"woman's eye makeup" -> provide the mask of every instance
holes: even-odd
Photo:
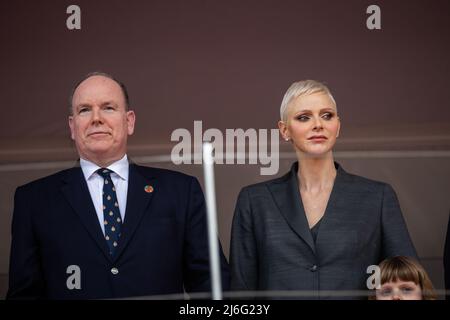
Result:
[[[326,120],[329,120],[333,118],[334,116],[334,114],[330,112],[327,112],[323,114],[322,117],[323,118]]]
[[[309,120],[312,116],[313,115],[307,114],[301,114],[294,117],[298,120],[304,122]],[[321,118],[325,120],[331,120],[334,116],[335,114],[331,112],[325,112],[320,115]]]
[[[309,118],[309,116],[305,115],[300,115],[296,117],[298,120],[303,121],[307,121]]]

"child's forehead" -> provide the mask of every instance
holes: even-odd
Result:
[[[387,280],[382,283],[383,286],[386,286],[390,285],[394,286],[407,285],[418,285],[420,284],[416,282],[415,279],[400,279],[396,278],[398,279]]]

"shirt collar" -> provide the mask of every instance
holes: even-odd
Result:
[[[129,163],[126,153],[124,157],[108,166],[107,168],[113,171],[117,176],[123,180],[128,180],[129,170]],[[96,164],[88,160],[80,158],[80,165],[85,178],[87,180],[91,179],[94,174],[97,170],[101,168]]]

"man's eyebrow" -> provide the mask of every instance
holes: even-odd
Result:
[[[81,103],[75,106],[75,109],[78,110],[84,107],[88,107],[88,108],[92,107],[92,104],[85,102],[87,103]],[[118,106],[116,105],[118,104],[113,101],[106,101],[100,104],[102,105],[100,106],[111,105]]]
[[[102,103],[101,106],[110,105],[111,105],[118,106],[116,105],[118,104],[113,101],[106,101]]]
[[[84,107],[90,107],[92,106],[88,103],[82,103],[77,105],[76,104],[75,109],[78,110]]]

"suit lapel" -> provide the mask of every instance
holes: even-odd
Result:
[[[315,254],[315,247],[304,210],[302,201],[299,192],[297,177],[297,163],[292,166],[291,171],[280,180],[270,183],[268,187],[272,195],[277,206],[289,225],[299,237],[304,240]]]
[[[129,171],[129,176],[126,211],[122,228],[122,232],[114,259],[117,260],[132,238],[153,196],[156,191],[157,193],[157,188],[154,188],[154,179],[142,175],[138,170],[138,166],[134,164],[130,164]],[[146,186],[152,186],[154,189],[146,189]]]
[[[92,238],[106,257],[111,259],[106,241],[104,238],[90,194],[88,187],[80,167],[76,167],[68,171],[67,175],[63,179],[63,185],[61,189],[64,195],[73,209],[76,213]]]
[[[350,175],[336,162],[335,165],[337,172],[335,180],[322,220],[321,224],[319,228],[316,241],[316,245],[319,245],[319,239],[327,238],[326,237],[327,232],[331,232],[335,231],[331,227],[335,226],[335,219],[342,219],[342,217],[334,217],[338,212],[342,213],[347,211],[345,207],[345,201],[342,199],[346,199],[352,192],[348,187],[350,182]]]

